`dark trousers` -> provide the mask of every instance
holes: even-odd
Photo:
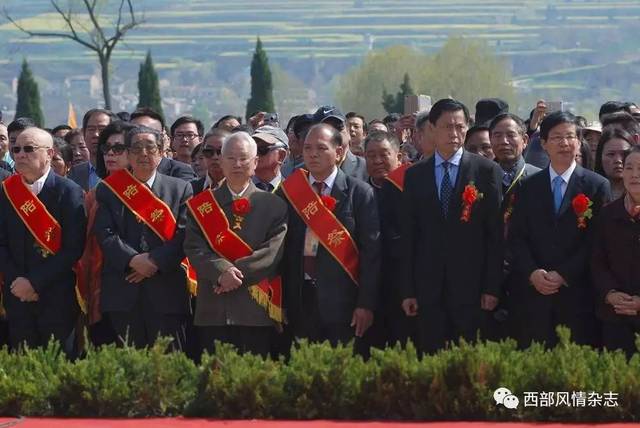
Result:
[[[45,305],[38,303],[23,303],[21,302],[12,307],[8,314],[9,338],[10,345],[13,349],[17,349],[24,344],[32,348],[37,347],[46,346],[52,337],[62,345],[63,349],[67,349],[65,343],[74,329],[77,318],[78,310],[75,304],[68,308],[63,308]]]
[[[302,315],[293,327],[293,333],[296,338],[302,338],[307,339],[312,342],[319,342],[328,341],[333,347],[339,343],[346,344],[355,339],[354,346],[354,351],[367,356],[368,352],[366,342],[360,338],[355,338],[355,327],[351,327],[348,323],[328,323],[323,321],[320,312],[317,296],[317,288],[310,282],[304,282],[302,292],[302,307],[300,312]]]
[[[472,343],[477,337],[478,331],[482,329],[486,315],[480,308],[480,301],[474,304],[462,306],[451,307],[445,303],[438,305],[419,302],[419,307],[417,319],[416,347],[420,353],[432,354],[446,347],[449,342],[458,342],[461,338]]]
[[[604,347],[609,350],[623,350],[629,358],[638,351],[635,344],[636,334],[640,334],[640,321],[629,317],[629,319],[623,319],[619,321],[605,321],[602,323],[603,341]]]
[[[117,311],[109,312],[109,318],[120,343],[126,343],[134,345],[137,348],[142,348],[153,345],[159,336],[173,337],[173,341],[172,345],[175,350],[183,351],[185,343],[185,314],[164,314],[155,312],[151,307],[151,305],[138,299],[138,301],[132,310],[127,312],[121,311]]]
[[[232,344],[241,353],[251,353],[265,357],[270,354],[272,334],[274,327],[266,326],[244,326],[226,325],[224,326],[202,326],[198,327],[200,334],[200,341],[202,352],[206,351],[212,354],[215,350],[215,341]]]

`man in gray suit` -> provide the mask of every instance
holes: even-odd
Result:
[[[211,352],[215,340],[234,344],[240,351],[268,355],[274,322],[283,321],[278,315],[277,301],[267,300],[279,292],[272,288],[262,296],[256,285],[274,279],[283,251],[283,244],[287,228],[287,207],[284,201],[272,193],[259,190],[251,180],[258,163],[256,143],[250,135],[244,132],[236,132],[223,141],[221,165],[226,181],[216,191],[205,190],[188,202],[189,211],[184,249],[198,276],[198,292],[194,324],[200,327],[201,347]],[[227,252],[230,246],[244,248],[245,252]]]
[[[94,230],[99,244],[105,256],[102,274],[101,311],[109,313],[114,330],[121,339],[127,338],[138,347],[148,346],[154,343],[158,335],[174,337],[176,348],[182,348],[184,343],[184,324],[189,305],[185,273],[180,265],[184,257],[183,246],[186,211],[185,201],[193,195],[190,184],[186,181],[158,173],[157,169],[162,156],[161,134],[150,128],[138,126],[128,132],[125,141],[131,172],[124,170],[111,174],[97,186],[96,197],[99,206],[96,216]]]

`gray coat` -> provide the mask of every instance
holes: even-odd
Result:
[[[244,196],[250,201],[251,210],[244,218],[241,230],[234,230],[254,251],[252,255],[240,259],[233,263],[217,254],[209,245],[201,229],[192,215],[188,214],[184,249],[198,276],[198,293],[194,324],[201,326],[219,326],[226,325],[249,326],[269,326],[274,325],[265,309],[256,303],[249,294],[248,287],[266,278],[271,278],[276,275],[283,252],[283,244],[287,229],[288,211],[285,202],[276,195],[257,189],[251,182]],[[232,266],[238,268],[244,275],[243,285],[233,291],[221,294],[215,294],[214,289],[221,274]],[[227,186],[223,185],[213,192],[215,197],[231,224],[233,224],[232,203],[232,196]]]

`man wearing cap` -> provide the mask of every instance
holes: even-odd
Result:
[[[583,139],[588,143],[592,157],[591,161],[595,163],[596,152],[599,141],[602,134],[602,126],[599,121],[588,122],[587,127],[582,129]]]
[[[340,110],[333,106],[321,106],[314,114],[314,123],[327,123],[336,129],[342,135],[342,142],[343,152],[341,157],[338,161],[339,168],[347,175],[361,180],[366,182],[368,179],[368,174],[366,168],[366,163],[363,158],[355,155],[350,151],[350,135],[346,127],[346,119]]]
[[[272,192],[278,188],[283,178],[280,170],[283,163],[287,156],[288,148],[288,138],[284,132],[280,128],[268,125],[265,125],[255,130],[253,137],[257,145],[258,162],[253,179],[254,184],[260,189],[265,191]]]
[[[14,349],[26,343],[29,347],[46,346],[51,337],[60,342],[65,341],[72,331],[77,318],[78,309],[75,291],[75,277],[72,268],[81,255],[84,248],[86,221],[82,188],[70,180],[56,175],[51,169],[51,162],[54,152],[52,135],[41,129],[32,127],[23,131],[11,146],[17,173],[3,181],[3,189],[0,193],[0,271],[4,275],[3,298],[9,324],[10,343]]]

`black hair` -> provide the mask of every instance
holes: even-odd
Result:
[[[387,125],[382,120],[378,119],[373,119],[368,123],[368,127],[370,127],[375,124],[381,124],[387,127]]]
[[[631,154],[634,153],[640,153],[640,145],[632,145],[631,149],[625,152],[623,158],[623,163],[626,162],[627,157]]]
[[[366,121],[364,116],[358,113],[354,112],[350,112],[346,114],[345,119],[347,120],[351,118],[358,118],[362,121],[363,127],[364,132],[367,133],[368,129],[368,125]]]
[[[61,157],[67,166],[71,166],[73,159],[73,150],[70,144],[66,142],[62,137],[53,136],[53,149],[59,152]]]
[[[466,134],[464,145],[466,146],[471,137],[472,136],[477,133],[483,131],[487,131],[491,132],[487,126],[474,126],[469,129]]]
[[[67,130],[71,131],[73,128],[68,125],[64,124],[62,124],[55,127],[51,130],[51,133],[52,135],[62,130]]]
[[[401,118],[400,114],[396,113],[392,113],[383,118],[383,122],[386,126],[387,125],[390,123],[397,122]]]
[[[604,115],[601,120],[603,128],[612,126],[619,127],[632,134],[640,134],[640,122],[629,113],[622,111]]]
[[[586,169],[593,170],[592,160],[591,155],[591,151],[590,147],[588,143],[584,141],[582,141],[581,140],[579,149],[582,157],[582,164],[581,166]]]
[[[489,125],[489,130],[491,134],[497,125],[504,120],[509,119],[515,122],[517,126],[519,133],[523,136],[527,134],[527,127],[524,121],[520,117],[513,113],[502,113],[493,118]]]
[[[207,139],[211,137],[217,137],[224,138],[232,134],[228,131],[223,129],[217,128],[213,128],[208,132],[207,132],[203,138],[203,144]]]
[[[469,124],[470,119],[470,115],[468,110],[466,106],[462,103],[454,99],[449,98],[445,98],[436,102],[432,107],[429,113],[429,121],[434,125],[436,124],[438,119],[446,112],[450,112],[463,111],[465,118],[466,123]]]
[[[602,158],[604,147],[609,140],[617,138],[627,141],[632,147],[636,144],[635,143],[633,136],[623,129],[618,127],[611,127],[604,129],[602,134],[599,140],[596,150],[595,158],[594,171],[606,178],[602,164]]]
[[[166,125],[165,121],[162,115],[151,108],[147,107],[140,107],[130,114],[130,118],[129,121],[133,121],[135,119],[139,117],[149,117],[160,122],[162,129],[165,129]]]
[[[624,111],[631,114],[630,107],[627,103],[617,101],[608,101],[601,105],[599,112],[599,119],[606,115],[617,112]]]
[[[130,113],[126,111],[123,111],[116,113],[116,116],[122,121],[129,122],[131,117]]]
[[[285,128],[285,133],[289,134],[288,133],[293,131],[293,127],[296,121],[299,116],[295,115],[289,119],[289,120]]]
[[[391,146],[397,151],[399,151],[401,145],[395,133],[375,130],[366,136],[364,140],[364,145],[365,151],[369,144],[376,142],[388,141]]]
[[[76,128],[74,129],[73,129],[63,137],[66,142],[71,145],[72,141],[75,137],[80,136],[84,139],[84,135],[81,128]]]
[[[28,117],[21,117],[12,121],[7,127],[7,132],[10,133],[19,131],[23,131],[28,128],[36,127],[34,120]]]
[[[104,109],[99,108],[95,108],[89,110],[84,114],[82,122],[82,125],[83,133],[85,129],[86,130],[88,122],[93,114],[104,114],[108,116],[110,122],[117,120],[117,117],[112,111]]]
[[[182,125],[191,123],[195,124],[197,130],[198,136],[202,136],[204,132],[204,127],[202,121],[192,116],[188,115],[186,116],[182,116],[177,119],[171,126],[170,131],[171,137],[174,137],[175,130]]]
[[[236,116],[232,115],[226,115],[222,117],[216,122],[214,124],[211,128],[218,128],[222,122],[227,121],[225,120],[233,119],[237,120],[240,124],[242,124],[242,120],[241,117]]]
[[[245,132],[251,135],[254,133],[254,129],[248,124],[241,124],[241,125],[235,128],[230,132],[232,133],[241,132]]]
[[[419,112],[416,117],[415,128],[419,130],[422,130],[425,125],[429,122],[429,112],[427,111],[422,111],[424,112]]]
[[[104,160],[104,155],[100,149],[104,145],[106,145],[108,140],[112,135],[121,134],[126,135],[128,131],[134,127],[134,125],[130,123],[121,121],[115,121],[108,125],[100,134],[98,140],[98,149],[96,159],[96,166],[95,166],[97,175],[102,179],[106,178],[108,174]]]
[[[191,154],[191,160],[195,162],[196,158],[201,151],[203,150],[204,144],[205,143],[198,143],[194,148]]]
[[[572,113],[564,111],[556,111],[551,113],[545,117],[540,125],[540,136],[541,140],[547,140],[550,132],[553,128],[561,124],[566,123],[572,124],[576,126],[576,131],[579,131],[579,128],[577,119]]]

